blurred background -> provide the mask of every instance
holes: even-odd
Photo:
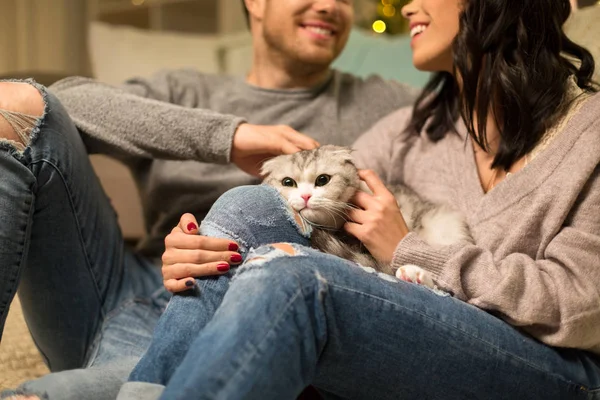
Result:
[[[90,29],[95,20],[116,26],[123,25],[158,32],[174,32],[204,35],[220,35],[246,32],[246,26],[240,0],[0,0],[0,76],[29,74],[40,75],[93,75],[95,66],[90,47],[103,38],[91,37]],[[398,34],[404,31],[405,25],[399,10],[407,0],[355,0],[357,25],[376,34]],[[149,41],[138,45],[149,46],[153,44]]]
[[[14,77],[33,76],[46,85],[63,76],[74,75],[93,76],[113,84],[132,75],[143,75],[162,67],[193,67],[205,72],[241,74],[247,69],[249,57],[249,38],[240,0],[0,0],[0,77]],[[412,72],[405,22],[400,13],[401,7],[409,0],[354,0],[356,11],[356,26],[347,49],[335,67],[361,75],[377,73],[387,78],[404,80],[419,86],[428,76]],[[578,0],[581,7],[593,4],[599,0]],[[390,58],[390,46],[402,49],[394,52],[396,58]],[[372,41],[372,36],[384,36],[389,39]],[[398,73],[388,69],[399,62]],[[241,64],[230,67],[234,61]]]

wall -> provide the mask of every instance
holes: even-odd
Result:
[[[89,70],[85,49],[87,16],[86,11],[86,2],[82,0],[0,0],[0,65],[0,74],[6,75],[12,72],[28,72],[35,71],[83,74]]]
[[[95,0],[0,0],[0,76],[6,76],[12,73],[30,73],[35,72],[89,75],[90,71],[86,48],[87,22],[92,11],[97,5]],[[240,0],[198,0],[186,2],[187,9],[178,14],[176,4],[171,8],[170,17],[163,29],[175,29],[184,31],[213,32],[235,32],[247,29]],[[129,21],[118,21],[125,24]]]

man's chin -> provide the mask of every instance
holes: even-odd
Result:
[[[306,51],[298,52],[296,55],[297,60],[304,64],[310,65],[312,66],[326,68],[330,66],[338,55],[332,52],[320,50],[321,51]]]

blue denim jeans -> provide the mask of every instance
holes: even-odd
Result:
[[[306,385],[313,384],[326,398],[339,399],[568,399],[600,399],[600,359],[584,351],[550,348],[488,313],[445,294],[421,286],[400,281],[333,256],[307,248],[309,229],[298,224],[287,206],[273,189],[264,186],[236,188],[218,199],[203,224],[203,233],[232,239],[241,243],[245,260],[234,275],[200,280],[194,290],[181,296],[174,296],[158,324],[150,349],[130,376],[130,380],[149,382],[146,393],[141,382],[130,382],[123,387],[118,399],[135,399],[137,393],[145,393],[146,399],[294,399]]]
[[[120,232],[116,215],[92,168],[84,145],[78,131],[57,99],[42,87],[36,85],[43,95],[46,106],[44,115],[39,119],[25,150],[20,152],[8,141],[0,141],[0,170],[2,174],[0,191],[0,333],[4,325],[9,306],[17,290],[28,326],[36,344],[52,373],[38,380],[26,383],[19,389],[25,393],[44,394],[50,399],[114,399],[120,387],[149,344],[152,331],[170,296],[163,289],[160,271],[155,262],[137,257],[125,245]]]

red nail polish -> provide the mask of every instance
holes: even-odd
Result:
[[[225,263],[222,263],[217,265],[217,270],[221,272],[224,272],[229,271],[230,267],[229,264]]]
[[[237,263],[242,261],[242,256],[238,254],[235,254],[230,257],[231,262]]]
[[[228,249],[230,251],[237,251],[239,247],[236,243],[230,243]]]
[[[189,231],[195,230],[197,229],[197,225],[195,223],[191,222],[187,225],[188,232]]]

